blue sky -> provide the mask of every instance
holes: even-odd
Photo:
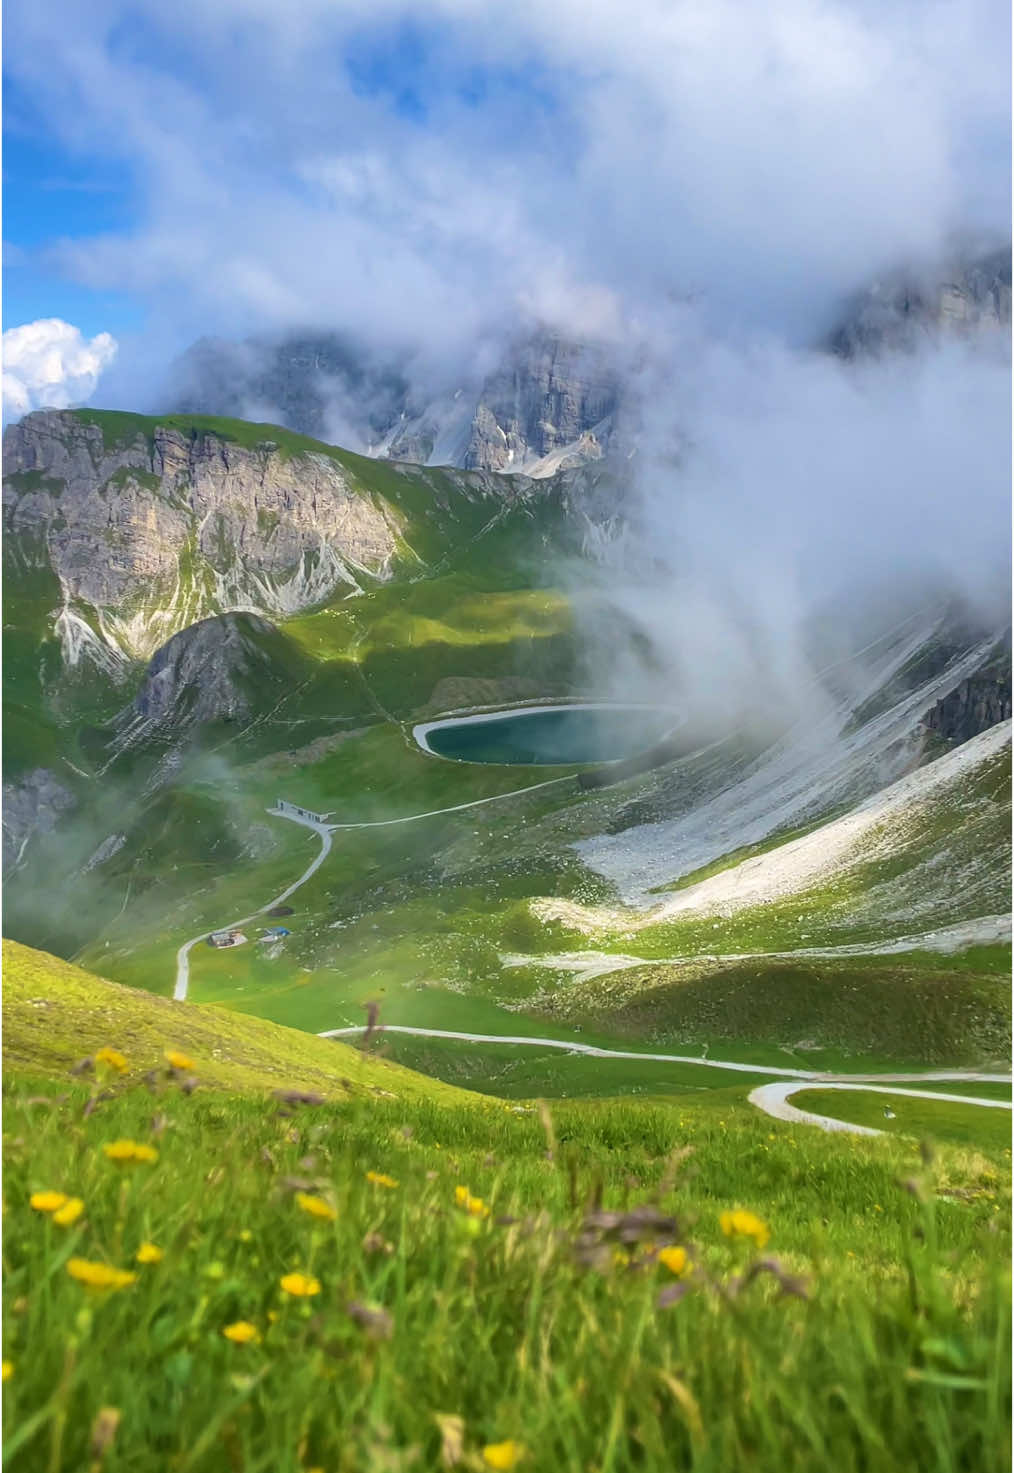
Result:
[[[106,330],[115,334],[137,328],[144,318],[143,303],[122,292],[98,290],[68,278],[51,258],[51,246],[65,237],[83,238],[111,230],[130,229],[132,218],[128,170],[111,158],[76,156],[48,131],[15,81],[5,80],[4,133],[4,234],[3,319],[5,329],[43,317],[60,317],[77,325],[87,337]]]
[[[52,315],[73,322],[87,337],[106,330],[117,336],[143,329],[146,312],[143,294],[93,286],[77,279],[60,258],[67,241],[83,244],[111,233],[127,236],[143,222],[143,202],[136,197],[129,149],[71,148],[46,122],[46,110],[37,106],[32,89],[5,75],[4,136],[5,246],[3,317],[6,329]],[[551,115],[557,111],[551,69],[532,58],[525,67],[474,60],[454,52],[447,24],[431,17],[425,25],[409,18],[353,34],[332,60],[353,95],[381,103],[401,122],[425,132],[434,102],[449,95],[478,114],[510,97],[516,106],[520,133],[535,115]],[[144,21],[127,32],[110,31],[109,53],[140,53],[150,46],[162,68],[215,101],[208,77],[184,46],[174,54]]]

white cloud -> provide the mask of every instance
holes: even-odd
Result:
[[[4,418],[10,421],[41,407],[65,408],[87,401],[92,394],[103,371],[115,359],[118,344],[109,333],[101,333],[87,340],[78,328],[58,318],[48,318],[6,330],[2,340],[3,362],[2,386]]]
[[[459,359],[468,346],[537,315],[579,331],[613,316],[650,318],[670,295],[702,297],[714,321],[810,342],[840,297],[897,262],[936,255],[952,230],[1009,226],[1007,18],[995,0],[643,0],[635,15],[619,0],[346,0],[290,0],[206,0],[181,29],[155,0],[97,0],[84,10],[73,0],[11,0],[7,12],[9,64],[71,146],[123,159],[135,179],[135,224],[59,245],[58,263],[88,285],[134,291],[150,308],[151,332],[179,343],[208,332],[234,335],[295,325],[346,329],[376,343]],[[358,84],[348,59],[366,55],[373,90]],[[417,59],[398,51],[406,27],[416,37]]]

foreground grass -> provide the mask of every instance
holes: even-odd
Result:
[[[837,1140],[771,1123],[732,1098],[703,1108],[691,1097],[662,1106],[618,1101],[554,1105],[551,1118],[533,1108],[353,1094],[340,1104],[269,1103],[197,1089],[166,1064],[149,1078],[97,1061],[91,1083],[7,1074],[5,1200],[5,1468],[250,1473],[505,1467],[548,1473],[564,1470],[898,1470],[943,1473],[1004,1467],[1008,1446],[1009,1156],[943,1147],[927,1162],[912,1142]],[[122,1287],[87,1288],[68,1269],[74,1259],[126,1272]],[[81,1200],[80,1216],[63,1227],[30,1199],[45,1190]],[[116,1165],[103,1148],[124,1139],[148,1148],[150,1160]],[[749,1215],[726,1237],[720,1214],[738,1207],[758,1215],[772,1238]]]

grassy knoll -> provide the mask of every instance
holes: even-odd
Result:
[[[348,1051],[292,1035],[232,1014],[121,992],[16,947],[9,952],[5,1140],[4,1464],[15,1473],[88,1467],[135,1473],[280,1473],[516,1467],[526,1473],[786,1470],[790,1473],[960,1473],[1004,1468],[1009,1448],[1009,1152],[948,1146],[921,1154],[913,1140],[833,1139],[765,1119],[732,1090],[655,1102],[557,1102],[550,1116],[452,1090],[368,1059],[351,1062],[391,1087],[337,1092],[331,1103],[283,1106],[209,1087],[188,1095],[165,1066],[143,1077],[164,1047],[186,1048],[196,1077],[221,1086],[242,1062],[250,1088],[275,1082],[271,1062],[302,1082],[321,1049],[342,1060]],[[52,1073],[100,1041],[123,1049],[127,1072],[99,1062],[100,1077],[54,1078]],[[64,1225],[30,1197],[43,1191],[80,1199]],[[117,1140],[140,1144],[149,1160],[119,1166],[103,1149]],[[74,1274],[100,1275],[120,1269],[118,1285],[89,1288]]]
[[[821,1090],[817,1088],[793,1095],[791,1103],[798,1108],[877,1128],[889,1134],[973,1144],[983,1149],[1000,1151],[1011,1146],[1011,1113],[1006,1110],[895,1096],[877,1095],[860,1091]],[[977,1092],[974,1088],[965,1089],[964,1084],[952,1083],[941,1087],[954,1093],[973,1094]],[[885,1116],[885,1107],[893,1111],[893,1117]]]
[[[242,1092],[281,1088],[309,1090],[338,1098],[361,1089],[390,1091],[404,1098],[467,1098],[435,1082],[349,1047],[255,1018],[235,1015],[213,1007],[178,1003],[109,982],[46,954],[7,940],[3,942],[3,1016],[5,1064],[16,1072],[65,1076],[76,1063],[106,1044],[117,1048],[131,1059],[137,1079],[146,1069],[163,1067],[163,1051],[170,1046],[201,1059],[200,1078],[205,1085]]]

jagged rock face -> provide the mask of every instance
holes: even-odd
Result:
[[[252,341],[234,344],[220,339],[203,339],[193,345],[173,368],[174,401],[181,412],[222,415],[281,424],[305,434],[365,452],[391,435],[405,418],[413,420],[422,410],[411,405],[409,383],[397,369],[373,362],[361,347],[334,333],[298,334],[278,342]],[[412,460],[428,458],[405,454],[402,458]]]
[[[342,585],[355,587],[357,569],[384,578],[395,552],[398,527],[392,511],[354,488],[339,462],[321,453],[287,457],[268,443],[251,449],[209,434],[156,426],[150,440],[140,433],[132,442],[107,450],[101,428],[67,413],[42,412],[28,416],[5,433],[4,525],[9,553],[20,565],[51,567],[59,582],[64,604],[56,622],[69,663],[88,650],[109,660],[111,650],[129,658],[146,657],[174,630],[212,611],[240,607],[287,614],[323,601]]]
[[[41,768],[24,774],[15,781],[3,784],[2,861],[5,874],[20,863],[32,839],[37,835],[51,833],[57,825],[61,815],[76,808],[77,800],[52,772]]]
[[[485,382],[475,414],[464,465],[474,469],[501,470],[524,466],[533,474],[561,468],[553,453],[567,448],[571,463],[578,458],[598,458],[620,398],[620,382],[603,349],[566,343],[554,338],[536,338],[512,355],[503,368]],[[553,463],[546,466],[534,464],[548,459]]]
[[[141,688],[121,722],[139,718],[149,725],[170,722],[181,725],[249,717],[253,707],[251,696],[253,682],[261,683],[273,675],[272,663],[266,643],[279,637],[279,631],[269,622],[251,614],[228,614],[206,619],[178,633],[158,650],[148,666]]]
[[[925,725],[942,737],[958,745],[999,723],[1011,719],[1012,705],[1010,677],[979,674],[963,681],[929,711],[925,718]]]
[[[877,284],[854,303],[851,312],[831,337],[831,349],[842,357],[912,349],[941,334],[971,335],[989,330],[1009,331],[1011,323],[1011,252],[1009,247],[969,261],[959,261],[946,268],[922,274],[903,273]]]
[[[296,335],[277,343],[231,344],[209,340],[193,345],[174,372],[186,385],[176,396],[180,410],[275,420],[301,432],[348,445],[379,458],[491,471],[516,470],[538,476],[600,456],[619,397],[619,379],[604,349],[540,334],[509,348],[500,368],[479,385],[463,373],[463,385],[425,403],[396,366],[378,364],[338,335]]]

